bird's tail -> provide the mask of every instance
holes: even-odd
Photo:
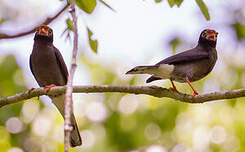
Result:
[[[73,128],[72,132],[71,130],[70,139],[70,144],[73,148],[74,147],[82,145],[82,142],[78,127],[76,122],[74,114],[72,112],[71,117],[71,124]]]
[[[127,72],[125,73],[128,74],[153,74],[151,73],[157,69],[159,67],[154,65],[152,66],[138,66],[134,68]]]
[[[71,130],[70,139],[70,144],[72,147],[79,146],[82,144],[82,141],[79,131],[75,118],[74,114],[72,112],[71,115],[71,124],[73,128],[72,132]],[[64,107],[65,95],[59,95],[61,96],[53,97],[52,96],[52,101],[55,105],[64,118]]]

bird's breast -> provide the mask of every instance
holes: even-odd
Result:
[[[34,74],[37,81],[40,86],[44,86],[52,84],[54,84],[58,86],[67,84],[66,83],[65,80],[62,74],[56,58],[55,53],[52,49],[48,48],[44,48],[40,49],[40,48],[37,50],[32,52],[31,58],[32,62],[32,69]]]
[[[190,63],[180,64],[175,65],[174,71],[173,72],[171,76],[171,80],[172,79],[179,82],[185,82],[185,77],[188,77],[191,82],[196,81],[201,79],[207,75],[211,72],[215,64],[216,60],[215,60],[208,58],[209,59],[198,60],[194,62]]]

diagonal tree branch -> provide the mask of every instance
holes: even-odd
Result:
[[[148,95],[161,98],[164,97],[170,98],[178,100],[182,102],[191,103],[201,103],[210,102],[215,100],[230,99],[234,98],[245,97],[245,88],[241,89],[228,91],[218,92],[214,92],[195,96],[193,99],[191,95],[189,95],[185,94],[168,89],[160,87],[154,86],[130,86],[110,85],[90,85],[86,86],[73,86],[73,92],[76,93],[95,93],[116,92],[120,93],[141,94]],[[7,97],[4,97],[0,98],[0,107],[2,107],[6,105],[15,103],[35,97],[43,95],[53,95],[65,93],[66,87],[67,86],[58,86],[50,89],[49,93],[45,91],[45,88],[38,88],[34,90],[30,93],[28,91],[11,96]]]
[[[37,28],[42,24],[48,25],[49,24],[59,16],[68,8],[69,4],[66,4],[62,9],[57,12],[54,16],[50,17],[49,17],[39,25],[38,25],[33,28],[23,32],[19,33],[18,33],[11,35],[4,33],[0,33],[0,40],[3,39],[9,39],[16,38],[30,34],[35,32],[36,31],[36,27]]]

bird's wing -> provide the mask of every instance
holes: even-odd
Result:
[[[31,71],[37,81],[37,78],[34,71],[33,72],[32,63],[32,54],[30,55],[29,64]]]
[[[68,76],[68,72],[67,67],[60,52],[59,51],[55,46],[54,48],[55,53],[57,64],[58,62],[59,67],[64,78],[66,83],[67,83]]]
[[[29,64],[30,68],[33,75],[34,75],[32,67],[32,62],[31,57],[32,59],[32,54],[30,55]]]
[[[190,50],[189,50],[172,56],[165,59],[156,64],[156,65],[165,64],[177,64],[189,62],[197,60],[204,59],[209,57],[208,52],[201,50],[201,48],[195,48]]]

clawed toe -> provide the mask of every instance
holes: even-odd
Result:
[[[52,85],[45,86],[45,90],[48,92],[52,87],[56,87],[56,85],[54,84],[50,84]]]
[[[195,91],[192,96],[193,99],[196,95],[199,95],[198,92]]]

